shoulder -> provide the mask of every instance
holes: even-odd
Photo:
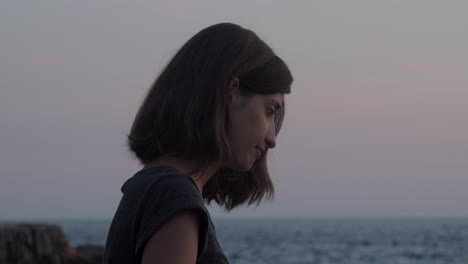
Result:
[[[181,234],[180,238],[187,238],[186,234],[190,233],[192,238],[196,238],[199,242],[200,247],[198,250],[199,255],[204,249],[207,237],[210,220],[209,213],[205,206],[201,195],[197,188],[195,183],[190,176],[181,173],[174,169],[163,172],[159,170],[145,170],[127,184],[126,191],[131,195],[133,194],[139,197],[133,205],[135,212],[133,224],[135,229],[136,247],[136,252],[139,259],[141,259],[144,249],[148,241],[152,238],[150,245],[160,245],[162,240],[171,245],[164,234],[171,234],[175,235],[175,230]],[[160,230],[162,231],[157,238],[153,238],[153,235]],[[174,240],[174,245],[179,243],[179,240]],[[193,248],[189,244],[187,247]]]
[[[185,174],[176,171],[158,178],[158,180],[152,183],[149,187],[146,192],[153,194],[159,194],[162,200],[173,200],[185,198],[194,199],[201,199],[202,197],[195,183],[191,177]]]
[[[175,213],[164,222],[158,230],[154,232],[143,246],[142,257],[142,263],[152,263],[158,261],[165,263],[189,263],[196,259],[199,251],[200,229],[200,213],[194,210],[182,210]],[[174,252],[174,248],[180,249]]]
[[[169,200],[184,197],[202,197],[193,179],[188,175],[182,173],[173,167],[169,166],[162,166],[160,167],[142,169],[124,183],[121,189],[123,193],[130,193],[149,194],[152,196],[156,195],[160,195],[162,200]]]

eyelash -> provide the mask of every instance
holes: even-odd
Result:
[[[276,115],[276,109],[272,107],[273,108],[268,109],[271,110],[269,112],[269,116],[274,115]]]

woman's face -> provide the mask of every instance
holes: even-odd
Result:
[[[252,167],[257,159],[261,158],[269,148],[273,148],[276,144],[275,125],[274,119],[279,108],[283,105],[284,95],[279,93],[275,94],[267,95],[256,94],[250,97],[245,97],[239,93],[238,82],[234,81],[231,85],[231,101],[229,109],[230,126],[228,132],[229,143],[231,144],[232,158],[227,165],[230,168],[239,171],[249,171]]]

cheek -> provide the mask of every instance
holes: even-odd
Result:
[[[259,113],[257,112],[256,114],[251,117],[251,125],[252,134],[256,137],[263,137],[268,128],[269,124],[268,123],[269,121],[267,117],[261,112]],[[256,142],[259,143],[261,142]]]
[[[231,119],[230,125],[228,133],[228,138],[231,149],[234,155],[239,155],[239,153],[242,149],[245,142],[246,133],[248,129],[245,128],[245,121],[238,117],[235,117]]]
[[[262,109],[250,107],[246,107],[243,109],[236,109],[237,111],[231,112],[230,119],[229,139],[233,151],[238,155],[245,155],[245,153],[250,151],[258,144],[262,144],[264,139],[265,133],[268,127],[268,123],[269,121]]]

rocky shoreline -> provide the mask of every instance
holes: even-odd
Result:
[[[60,225],[48,224],[11,223],[2,223],[0,226],[0,263],[17,264],[101,264],[103,260],[104,246],[100,245],[80,245],[76,247],[71,247],[68,242]]]

